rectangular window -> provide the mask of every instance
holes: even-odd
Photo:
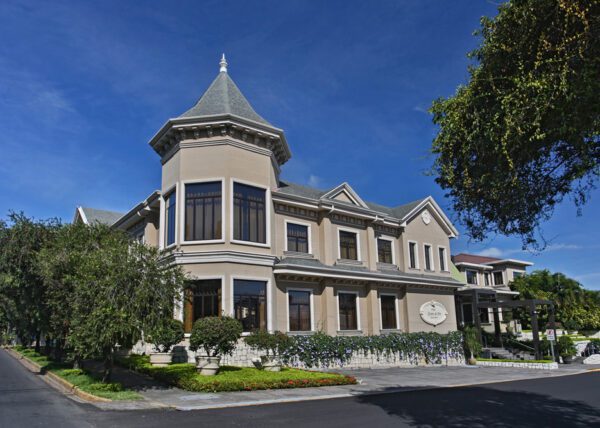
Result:
[[[497,272],[493,272],[494,284],[497,285],[502,285],[504,284],[503,273],[500,271],[495,271]]]
[[[357,295],[353,293],[338,293],[339,307],[339,318],[340,330],[358,330],[357,319]]]
[[[385,239],[377,239],[378,253],[378,261],[381,263],[385,263],[392,264],[393,262],[392,245],[392,241]]]
[[[432,250],[431,246],[426,244],[425,246],[424,244],[425,265],[425,269],[429,271],[433,271],[432,262]]]
[[[239,183],[234,183],[233,208],[234,230],[234,240],[262,243],[266,243],[266,191],[267,190]]]
[[[358,260],[357,255],[357,234],[352,232],[344,231],[339,231],[340,258],[350,260]]]
[[[217,316],[221,315],[221,279],[211,279],[205,280],[189,281],[186,285],[185,294],[186,298],[184,304],[184,326],[186,334],[191,332],[193,324],[196,320],[204,317]]]
[[[208,182],[204,183],[186,184],[185,189],[186,210],[185,211],[185,241],[213,240],[222,238],[222,186],[221,182]]]
[[[488,308],[481,308],[479,309],[480,315],[480,322],[484,324],[488,324],[490,323],[489,310]]]
[[[397,329],[396,308],[396,296],[388,295],[380,295],[382,329]]]
[[[417,268],[416,249],[416,243],[414,242],[409,242],[409,263],[410,268]]]
[[[309,253],[308,236],[308,226],[291,223],[287,223],[287,250],[289,251],[303,253]]]
[[[308,291],[296,290],[288,290],[289,302],[289,331],[311,331],[311,318],[310,297],[311,293]]]
[[[472,304],[468,303],[466,303],[462,305],[463,322],[466,324],[473,324],[473,309]]]
[[[440,270],[442,271],[446,271],[448,270],[446,264],[446,249],[442,247],[440,247],[439,249],[438,247],[439,256],[439,260]]]
[[[485,286],[490,286],[490,274],[489,272],[485,272],[484,275],[484,282]]]
[[[467,283],[472,285],[476,285],[478,284],[477,277],[477,271],[467,270],[465,271],[466,275]]]
[[[267,321],[266,282],[262,281],[246,280],[234,280],[234,317],[242,323],[244,332],[250,332],[258,329],[267,330]]]
[[[175,243],[175,237],[176,203],[176,192],[174,191],[166,198],[166,216],[165,220],[166,242],[166,246],[168,246]]]

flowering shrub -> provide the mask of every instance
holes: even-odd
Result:
[[[404,359],[416,364],[423,358],[427,364],[435,364],[443,362],[445,358],[457,358],[463,356],[463,336],[461,332],[456,331],[444,335],[432,332],[406,333],[396,333],[374,336],[330,336],[320,332],[310,336],[296,336],[291,338],[286,349],[281,352],[281,356],[284,363],[297,366],[301,364],[310,367],[342,366],[348,363],[355,351],[364,355],[371,353],[380,356]]]

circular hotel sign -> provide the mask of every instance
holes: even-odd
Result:
[[[431,325],[436,326],[442,323],[446,320],[448,312],[443,304],[436,301],[432,300],[425,303],[420,307],[420,313],[422,320]]]

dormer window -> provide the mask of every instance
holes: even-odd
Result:
[[[222,181],[214,181],[216,182],[194,183],[185,185],[185,241],[202,241],[219,240],[223,238],[222,233]]]

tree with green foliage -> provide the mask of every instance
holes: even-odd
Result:
[[[436,156],[434,167],[437,183],[446,191],[460,220],[474,240],[484,240],[489,232],[520,236],[524,247],[542,249],[545,244],[539,233],[541,223],[551,217],[555,206],[567,196],[572,197],[579,210],[585,204],[600,175],[600,2],[596,0],[512,0],[500,5],[496,18],[481,18],[481,28],[477,33],[481,38],[481,45],[468,55],[476,63],[469,68],[470,78],[467,84],[459,87],[453,96],[436,100],[432,106],[433,122],[440,127],[431,149]]]
[[[567,277],[561,273],[551,273],[547,270],[541,270],[515,279],[510,285],[511,289],[519,293],[519,299],[535,299],[550,300],[554,302],[556,321],[561,323],[566,328],[570,330],[595,330],[600,329],[600,291],[585,290],[580,283],[573,279]],[[541,326],[547,325],[548,317],[548,308],[542,307],[539,313],[539,321]],[[531,325],[527,311],[519,311],[519,316],[525,328]]]
[[[8,217],[9,222],[0,222],[0,293],[3,297],[5,314],[22,343],[29,344],[34,338],[36,351],[40,352],[40,342],[43,335],[47,332],[49,311],[47,306],[46,289],[37,260],[38,254],[53,237],[59,227],[59,222],[55,220],[37,220],[29,218],[22,213],[11,212]]]

